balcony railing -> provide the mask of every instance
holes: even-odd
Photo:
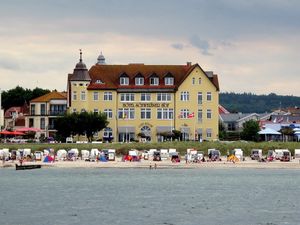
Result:
[[[58,110],[52,111],[51,109],[48,113],[48,115],[52,116],[56,116],[63,115],[66,113],[66,110]]]

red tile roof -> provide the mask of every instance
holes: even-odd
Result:
[[[127,65],[93,65],[89,71],[89,74],[92,80],[90,85],[88,87],[89,90],[104,89],[150,89],[176,89],[186,78],[194,68],[198,67],[205,73],[199,65],[197,64],[191,66],[189,65],[155,65],[133,64]],[[174,78],[175,85],[173,86],[164,85],[164,77],[171,74]],[[134,78],[140,73],[145,79],[145,85],[134,85]],[[125,85],[119,86],[119,80],[120,76],[126,74],[129,78],[129,85]],[[149,78],[154,75],[159,77],[159,81],[160,85],[156,86],[150,86],[149,82]],[[208,77],[210,81],[214,84],[217,90],[219,90],[219,87],[217,75],[213,75],[213,77]],[[100,80],[104,83],[96,83],[97,80]]]
[[[53,91],[49,93],[34,99],[29,102],[50,102],[48,101],[56,99],[61,100],[59,99],[64,100],[68,99],[67,98],[67,96],[66,92],[61,92]]]

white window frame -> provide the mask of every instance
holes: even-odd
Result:
[[[104,127],[103,133],[103,137],[108,138],[108,137],[112,137],[113,136],[113,132],[112,128],[108,127],[106,127],[105,129]]]
[[[206,115],[207,119],[212,119],[212,110],[211,109],[207,109],[207,111]]]
[[[129,85],[129,77],[120,77],[120,85]]]
[[[146,102],[151,101],[151,93],[141,93],[141,100],[142,102]]]
[[[195,85],[195,77],[193,77],[192,80],[192,85]]]
[[[158,86],[159,84],[159,78],[157,77],[150,77],[149,82],[151,86]]]
[[[133,108],[119,108],[118,111],[118,119],[124,119],[131,120],[135,119],[135,109]]]
[[[212,101],[212,92],[207,92],[207,101]]]
[[[181,101],[189,101],[189,92],[188,91],[185,91],[181,92]]]
[[[120,97],[120,101],[123,102],[131,102],[135,101],[135,97],[134,93],[121,93]]]
[[[184,119],[188,119],[189,113],[190,115],[189,109],[181,109],[180,112],[180,118]]]
[[[40,117],[40,128],[41,130],[45,130],[46,126],[46,120],[43,116],[41,119]]]
[[[95,92],[97,91],[93,92],[93,100],[95,101],[99,101],[99,92]]]
[[[99,110],[98,109],[94,109],[94,114],[97,114],[95,115],[99,114]]]
[[[151,119],[151,108],[141,108],[141,119]]]
[[[144,85],[144,77],[136,77],[135,80],[135,85]]]
[[[198,78],[198,84],[200,85],[202,82],[201,78]]]
[[[174,119],[174,109],[170,108],[158,108],[157,111],[157,119],[160,120],[170,120]]]
[[[203,96],[202,92],[198,92],[197,97],[197,101],[198,105],[201,105],[203,102]]]
[[[157,93],[157,101],[160,102],[167,102],[171,101],[171,93]]]
[[[206,136],[207,138],[211,138],[212,136],[212,129],[211,128],[207,128],[206,131]]]
[[[81,101],[86,101],[86,91],[81,91],[80,97]]]
[[[104,92],[104,93],[103,97],[104,101],[112,101],[112,92]]]
[[[72,94],[72,101],[77,101],[77,91],[73,91]]]
[[[197,116],[198,122],[202,122],[203,116],[203,110],[202,109],[198,109]]]
[[[112,109],[104,109],[104,114],[106,114],[107,118],[108,119],[112,119],[113,118],[113,114]]]
[[[174,77],[165,77],[164,79],[165,85],[174,85]]]

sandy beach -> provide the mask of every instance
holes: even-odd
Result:
[[[56,161],[52,163],[36,162],[24,162],[23,165],[40,164],[45,168],[136,168],[155,169],[155,164],[157,169],[186,169],[190,168],[193,169],[210,168],[215,169],[238,168],[277,169],[300,169],[300,159],[293,159],[292,161],[288,162],[272,161],[274,162],[259,162],[246,157],[245,161],[233,163],[231,162],[227,162],[225,158],[218,162],[187,163],[183,160],[179,163],[173,163],[169,160],[156,162],[153,161],[143,160],[139,162],[122,162],[120,158],[116,158],[116,161],[100,162],[90,162],[82,160],[70,161]],[[16,161],[12,162],[8,161],[9,162],[1,163],[0,168],[9,168],[14,167]]]

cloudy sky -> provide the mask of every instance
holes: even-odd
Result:
[[[300,1],[295,0],[150,0],[24,0],[0,0],[0,89],[5,90],[13,88],[17,85],[27,88],[41,87],[49,89],[66,90],[67,74],[72,71],[79,58],[79,49],[83,50],[84,61],[89,68],[95,63],[97,57],[102,50],[108,64],[123,64],[134,63],[157,64],[184,64],[188,61],[199,64],[204,70],[211,70],[218,74],[222,92],[250,92],[258,94],[268,94],[272,92],[279,94],[300,96],[300,43]]]

